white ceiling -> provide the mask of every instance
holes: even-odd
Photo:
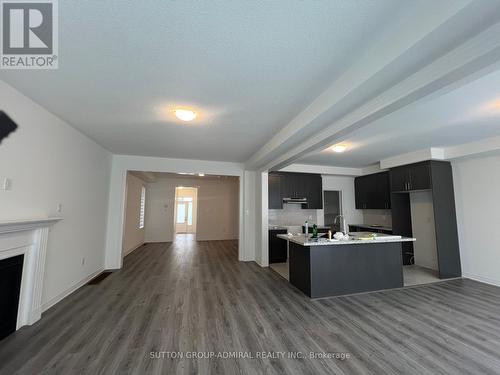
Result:
[[[500,69],[457,89],[437,97],[429,97],[373,122],[359,130],[355,131],[336,142],[348,145],[349,149],[341,154],[335,153],[327,149],[311,154],[299,161],[300,163],[349,167],[365,167],[388,157],[432,147],[445,147],[472,142],[489,137],[500,136]]]
[[[403,11],[408,12],[409,4],[399,0],[299,1],[150,1],[144,2],[117,0],[95,1],[59,1],[60,42],[59,69],[55,71],[0,71],[1,78],[114,153],[151,156],[244,162],[338,77],[378,36],[385,27]],[[173,120],[169,109],[176,105],[190,105],[200,112],[200,120],[188,125]]]
[[[351,167],[364,167],[388,157],[424,148],[456,145],[500,134],[497,113],[478,112],[479,108],[500,97],[500,0],[442,0],[438,1],[363,0],[201,1],[197,0],[136,2],[128,0],[84,1],[59,1],[60,42],[59,69],[54,71],[0,71],[1,78],[114,153],[120,154],[243,162],[250,169],[278,169],[294,162]],[[199,113],[199,118],[189,125],[176,120],[170,111],[177,106],[190,106]],[[350,143],[349,151],[341,155],[323,151],[326,146],[339,142]]]

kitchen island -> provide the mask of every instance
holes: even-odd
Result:
[[[297,235],[279,234],[279,238],[289,242],[289,282],[311,298],[317,298],[335,296],[379,290],[403,287],[402,242],[415,241],[415,238],[360,232],[350,233],[350,240],[334,240],[322,239],[314,240],[304,235]]]

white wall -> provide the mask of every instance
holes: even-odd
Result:
[[[242,184],[244,195],[244,228],[243,235],[240,239],[240,242],[243,242],[246,250],[245,253],[246,258],[243,260],[255,260],[256,254],[256,241],[257,243],[256,235],[256,183],[257,173],[254,171],[244,171],[244,180]]]
[[[238,239],[239,235],[239,181],[237,177],[219,178],[202,178],[166,177],[154,182],[147,184],[146,205],[146,242],[171,242],[173,238],[175,202],[175,187],[180,186],[194,187],[198,188],[198,204],[197,231],[196,238],[201,241],[208,240],[227,240]]]
[[[94,142],[11,87],[0,80],[0,109],[5,111],[20,127],[0,144],[0,179],[7,177],[13,179],[12,191],[0,191],[0,218],[24,218],[58,216],[64,219],[52,227],[49,236],[42,301],[45,308],[54,303],[98,272],[103,269],[111,156],[108,152]],[[57,212],[58,203],[62,204],[62,213]]]
[[[256,172],[255,185],[255,257],[255,261],[261,266],[266,267],[269,265],[268,258],[268,181],[268,172]]]
[[[123,251],[126,256],[128,254],[145,243],[145,228],[139,228],[140,209],[142,186],[146,187],[146,183],[137,177],[129,173],[128,172],[126,183],[127,183],[126,188],[127,194],[126,198],[125,219],[123,242]]]
[[[500,286],[500,243],[498,239],[500,224],[500,172],[500,155],[458,160],[452,162],[458,225],[462,270],[463,276]]]
[[[437,249],[432,194],[430,191],[423,191],[421,192],[414,192],[410,193],[410,203],[412,226],[412,233],[416,240],[414,243],[414,258],[416,265],[438,271]]]

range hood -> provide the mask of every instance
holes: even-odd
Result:
[[[283,198],[283,203],[286,204],[308,204],[307,198]]]

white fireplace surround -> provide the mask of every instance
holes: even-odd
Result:
[[[23,326],[33,324],[41,318],[42,306],[42,296],[45,262],[49,230],[50,226],[62,218],[45,218],[37,219],[0,220],[0,260],[24,254],[21,286],[16,330]]]

